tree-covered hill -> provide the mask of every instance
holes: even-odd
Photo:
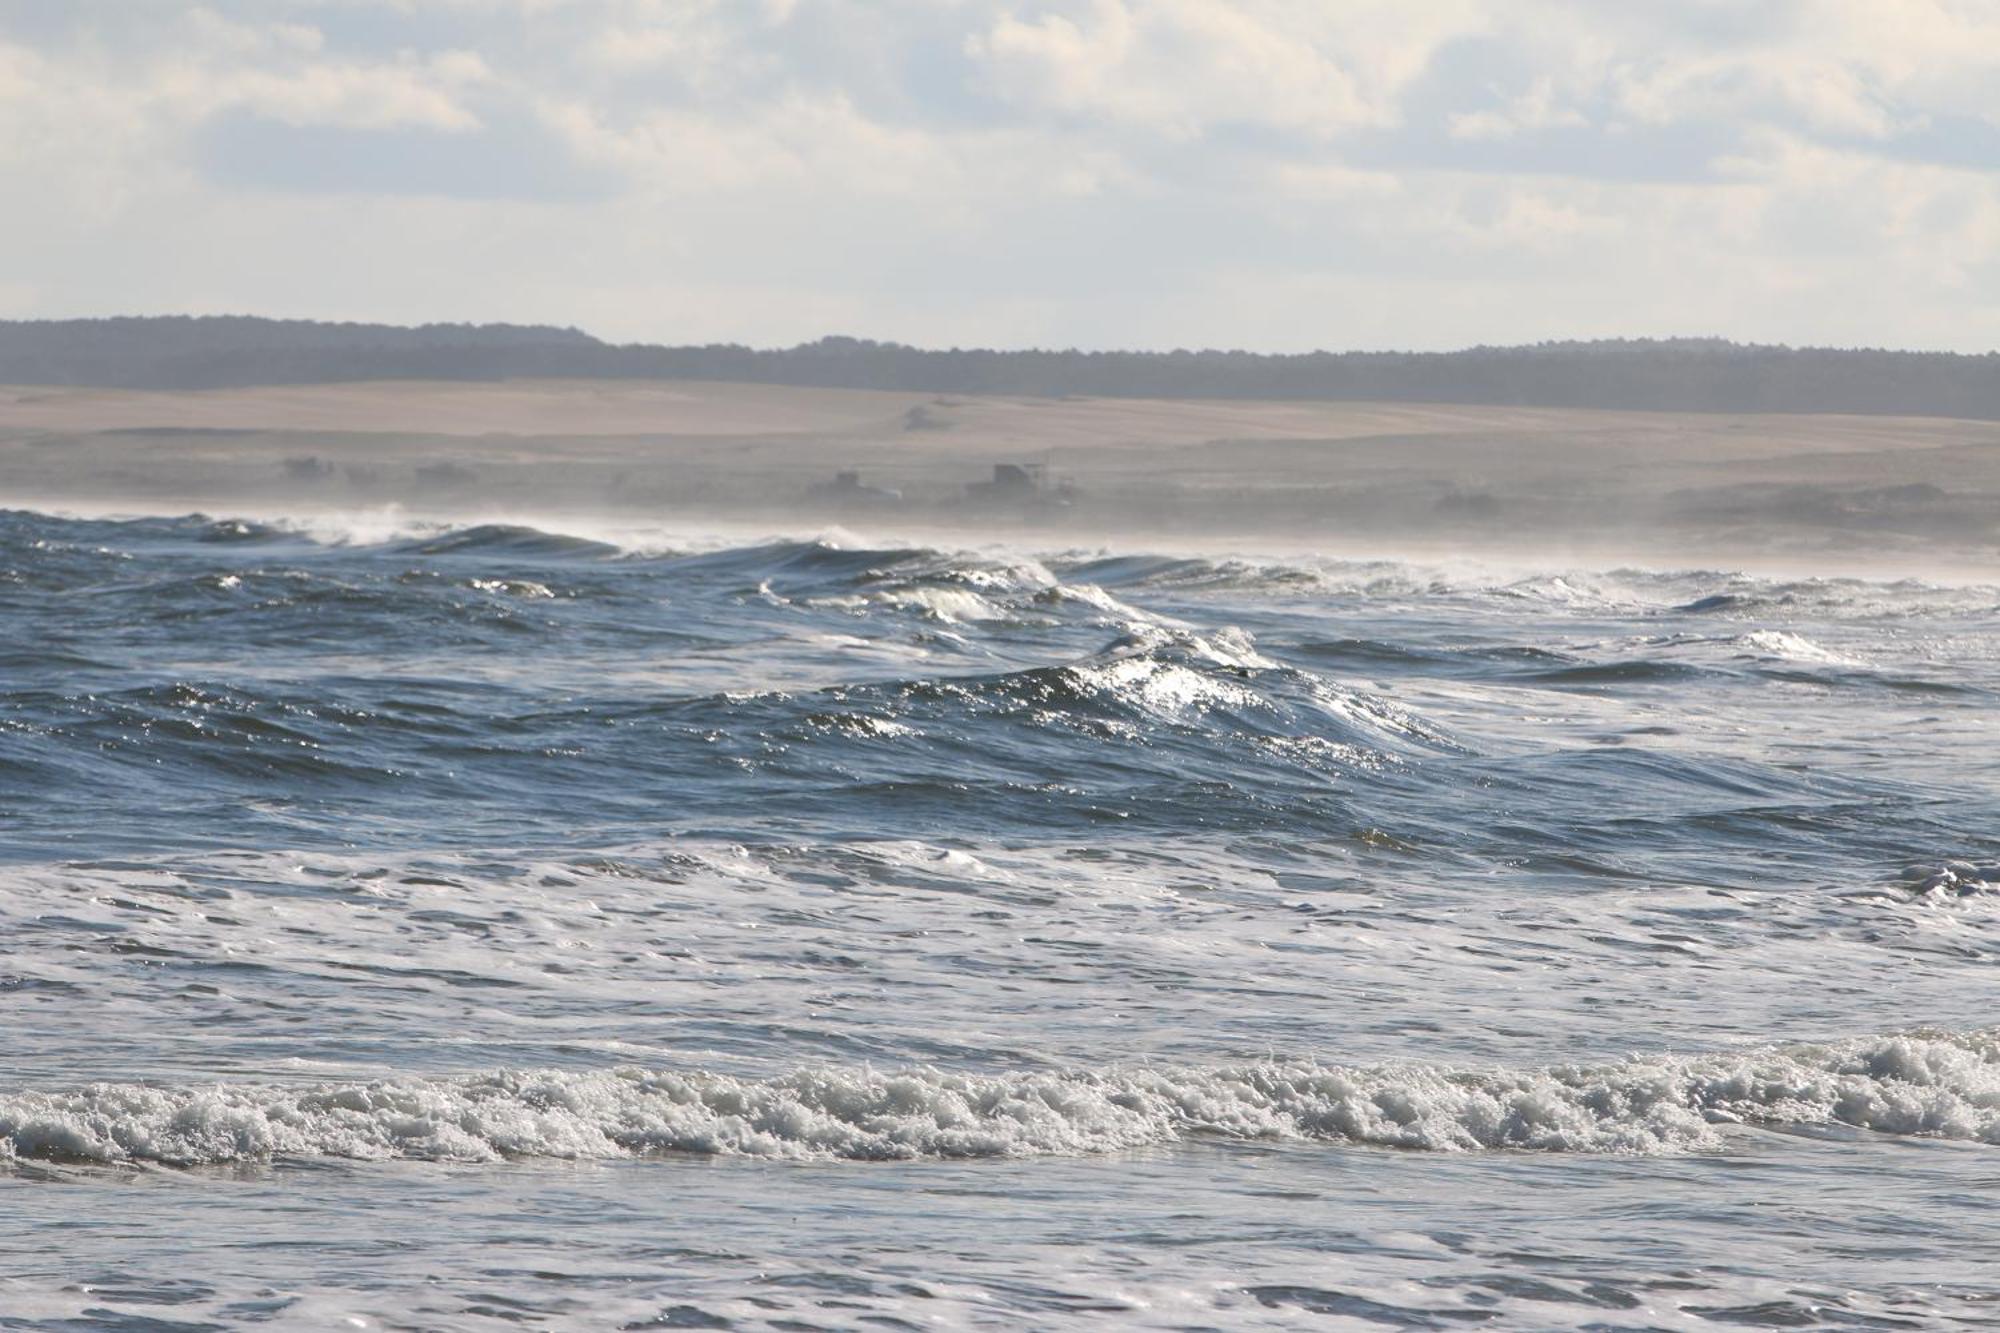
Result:
[[[1706,339],[1564,342],[1443,352],[1324,352],[1269,354],[1227,351],[932,350],[837,336],[794,347],[612,345],[570,328],[500,325],[387,326],[233,317],[168,317],[0,323],[0,383],[170,389],[394,379],[490,380],[523,377],[699,379],[933,393],[1409,401],[1698,411],[1904,414],[2000,419],[2000,356],[1749,345]]]

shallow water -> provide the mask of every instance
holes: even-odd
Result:
[[[1055,1325],[1119,1316],[1137,1326],[1923,1326],[1999,1322],[2000,804],[1991,752],[2000,669],[2000,589],[1633,570],[1506,573],[1346,560],[876,546],[858,538],[698,544],[667,532],[609,542],[503,525],[360,532],[193,517],[111,521],[0,513],[0,1163],[0,1327],[545,1327]]]

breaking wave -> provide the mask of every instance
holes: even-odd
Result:
[[[1837,1128],[2000,1144],[2000,1028],[1960,1033],[1933,1030],[1693,1057],[1644,1057],[1609,1066],[1486,1071],[1412,1065],[1354,1068],[1307,1063],[992,1074],[858,1068],[805,1069],[758,1081],[717,1073],[622,1068],[599,1072],[508,1071],[451,1079],[410,1078],[292,1088],[251,1084],[172,1089],[124,1083],[0,1096],[0,1156],[60,1161],[194,1165],[277,1158],[492,1160],[509,1157],[605,1158],[665,1152],[800,1159],[894,1160],[1096,1154],[1195,1139],[1310,1141],[1453,1152],[1492,1150],[1656,1154],[1717,1149],[1722,1126]]]

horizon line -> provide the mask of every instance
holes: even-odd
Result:
[[[1402,347],[1311,347],[1277,352],[1213,345],[1197,347],[928,345],[833,331],[792,344],[713,341],[612,340],[573,323],[454,320],[433,320],[416,323],[247,313],[173,313],[0,317],[0,328],[62,325],[227,322],[250,322],[310,326],[329,329],[376,329],[409,332],[444,330],[543,332],[583,339],[608,350],[738,349],[754,353],[788,353],[834,344],[852,344],[855,348],[909,351],[927,355],[974,354],[1166,357],[1223,355],[1270,359],[1361,356],[1450,357],[1482,352],[1522,352],[1603,347],[1708,347],[1746,352],[1821,353],[1859,353],[1906,356],[1937,356],[1976,359],[2000,356],[2000,346],[1978,352],[1936,347],[1743,341],[1714,334],[1691,333],[1549,338],[1509,343],[1484,342],[1433,349]]]

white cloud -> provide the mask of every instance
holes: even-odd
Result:
[[[68,20],[0,28],[0,189],[40,207],[0,211],[0,286],[14,313],[200,307],[388,317],[578,319],[619,337],[790,339],[831,329],[932,341],[1445,345],[1569,334],[1707,332],[1787,339],[1990,344],[2000,292],[2000,137],[1989,90],[2000,85],[2000,5],[1988,0],[1778,0],[1757,7],[1697,0],[565,0],[215,0],[146,6],[66,0]],[[218,171],[209,130],[246,120],[270,131],[359,135],[361,148],[421,142],[415,171],[462,146],[473,166],[439,173],[428,198],[390,197],[371,175],[339,195],[295,196],[305,173],[343,170],[337,155],[260,179],[256,161]],[[544,151],[607,187],[475,198],[482,176]]]
[[[371,64],[324,62],[284,71],[239,68],[218,72],[197,62],[165,71],[153,89],[157,103],[197,120],[224,110],[244,110],[294,126],[330,126],[355,129],[417,128],[452,132],[479,128],[481,118],[466,105],[465,94],[490,80],[490,74],[476,53],[453,51],[426,58]]]
[[[1463,6],[1441,5],[1428,22],[1406,6],[1411,22],[1385,23],[1382,8],[1368,3],[1343,6],[1217,0],[1096,0],[1075,13],[1045,13],[1025,18],[1006,10],[965,42],[996,95],[1025,111],[1104,120],[1184,140],[1219,127],[1252,126],[1324,136],[1358,126],[1393,124],[1397,116],[1395,96],[1445,34],[1470,32],[1477,24],[1450,22],[1450,12],[1467,12]]]
[[[1454,138],[1464,140],[1494,140],[1511,138],[1527,131],[1586,126],[1589,122],[1585,115],[1573,107],[1560,104],[1553,79],[1547,75],[1534,80],[1527,91],[1494,107],[1453,115],[1448,120],[1448,132]]]
[[[844,194],[920,194],[935,188],[936,173],[951,168],[951,156],[932,135],[879,124],[859,114],[845,98],[790,95],[738,120],[724,121],[696,110],[672,108],[649,111],[627,124],[614,124],[596,116],[588,106],[572,103],[545,103],[544,114],[586,161],[618,169],[646,186],[676,198],[760,188],[837,191]]]

